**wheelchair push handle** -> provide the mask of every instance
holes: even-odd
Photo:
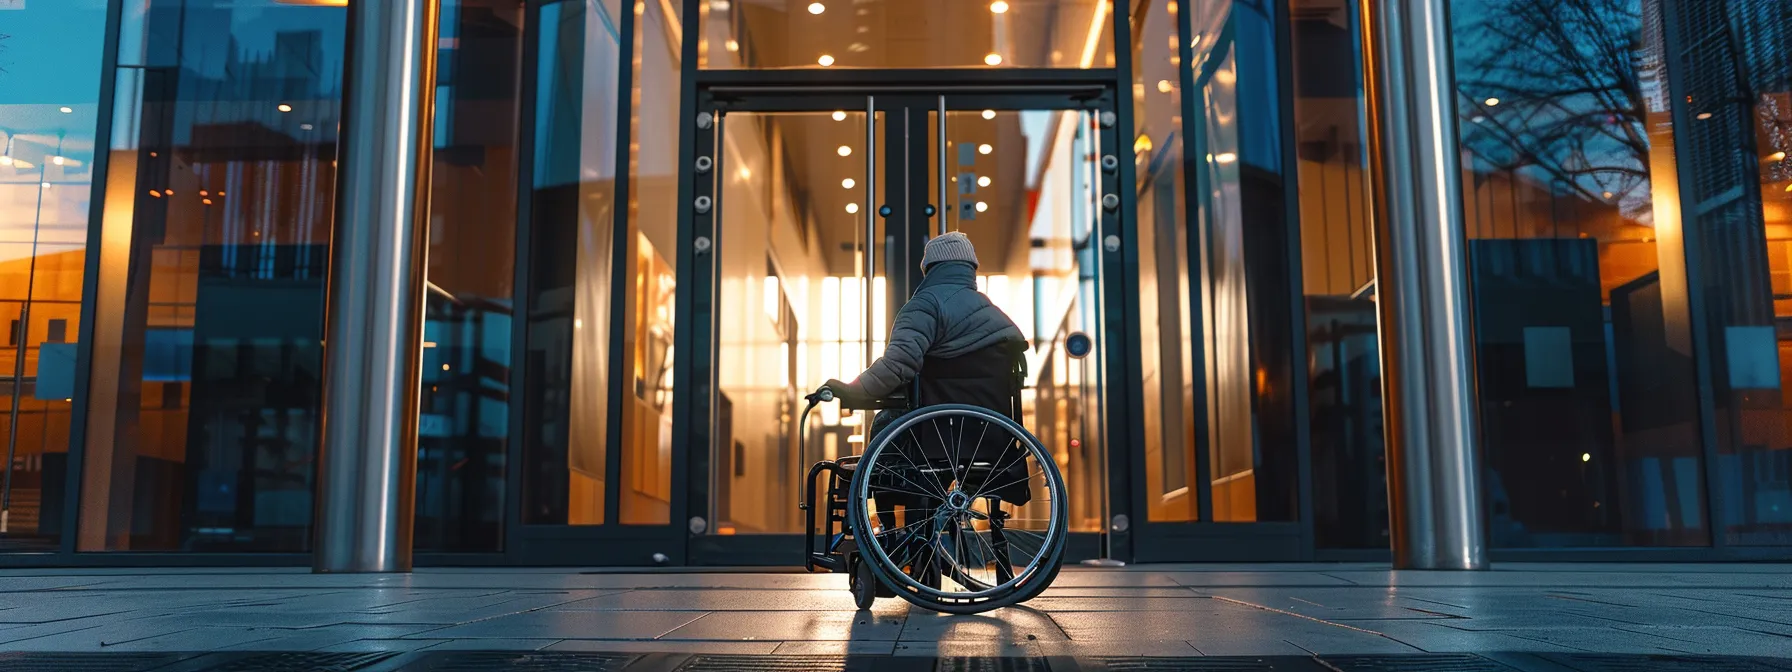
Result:
[[[800,456],[806,450],[808,445],[806,433],[809,425],[807,419],[811,411],[819,404],[835,401],[836,396],[835,392],[830,385],[825,385],[804,397],[807,403],[799,421],[799,432],[798,487],[798,510],[805,510],[809,508],[805,490],[806,480],[804,476],[806,472]]]

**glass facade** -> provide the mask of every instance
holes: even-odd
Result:
[[[1072,554],[1158,560],[1303,560],[1376,556],[1390,545],[1359,0],[773,0],[444,0],[439,25],[414,544],[422,563],[607,564],[794,564],[804,522],[795,504],[808,463],[861,450],[865,418],[826,407],[803,423],[800,396],[828,378],[849,378],[883,347],[891,317],[919,279],[914,254],[940,223],[970,235],[982,257],[978,285],[1019,324],[1030,344],[1023,422],[1054,452],[1071,488]],[[12,326],[0,355],[0,426],[8,444],[0,495],[0,563],[67,564],[80,554],[265,554],[300,563],[312,547],[325,321],[348,14],[340,0],[0,1],[0,316]],[[1765,557],[1792,544],[1792,81],[1792,8],[1753,0],[1450,0],[1457,120],[1489,541],[1499,557],[1583,559],[1640,551],[1711,560]]]

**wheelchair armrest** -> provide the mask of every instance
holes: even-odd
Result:
[[[882,398],[843,396],[838,397],[841,410],[846,411],[878,411],[892,409],[905,410],[909,408],[909,394],[905,391],[899,391]]]

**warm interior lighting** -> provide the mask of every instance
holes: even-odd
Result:
[[[71,107],[65,106],[59,108],[60,112],[64,114],[72,114],[73,110]]]
[[[65,158],[61,156],[53,156],[50,161],[55,165],[61,166],[65,164]]]
[[[991,13],[1001,14],[1006,12],[1009,8],[1008,3],[1002,0],[997,0],[989,6]]]
[[[11,166],[15,163],[11,156],[0,156],[0,166]]]
[[[206,199],[202,199],[202,204],[208,206],[213,205],[213,201],[208,198]]]
[[[995,110],[987,110],[987,109],[982,112],[982,118],[986,120],[993,120],[996,116]]]
[[[1714,115],[1710,112],[1703,112],[1696,115],[1696,120],[1706,120],[1710,119]]]
[[[1095,13],[1090,26],[1079,62],[1082,69],[1089,69],[1093,63],[1103,35],[1108,32],[1104,28],[1104,24],[1111,10],[1111,3],[1104,0],[1096,3]]]
[[[841,183],[841,186],[845,189],[852,189],[856,184],[855,180],[851,178],[844,178]]]
[[[826,6],[820,2],[815,2],[808,5],[808,12],[814,15],[819,15],[825,12]]]
[[[1171,93],[1174,89],[1173,85],[1167,80],[1160,80],[1157,84],[1157,89],[1162,93]]]
[[[348,5],[348,0],[276,0],[277,4],[312,6],[345,7]]]
[[[1773,161],[1783,161],[1787,156],[1786,152],[1782,151],[1778,151],[1769,155],[1768,158]]]
[[[725,42],[725,49],[730,52],[738,52],[740,47],[738,41],[730,39]]]
[[[46,190],[51,188],[51,183],[47,181],[41,183],[41,187]]]
[[[978,185],[981,187],[989,187],[991,183],[991,178],[987,176],[981,176],[978,180]]]
[[[1501,101],[1496,97],[1490,97],[1485,99],[1484,103],[1488,106],[1495,106],[1499,105]]]
[[[1237,160],[1237,154],[1230,152],[1226,152],[1217,155],[1214,157],[1216,162],[1223,164],[1231,163]]]
[[[1583,453],[1582,458],[1582,462],[1590,462],[1592,456],[1588,453]]]
[[[993,149],[992,145],[986,144],[981,144],[978,149],[979,153],[985,155],[992,153]]]
[[[850,156],[852,153],[852,148],[846,145],[838,146],[837,152],[839,156],[844,157]]]
[[[290,113],[293,109],[291,105],[282,103],[277,106],[278,111],[285,113]]]
[[[975,204],[975,208],[977,212],[985,212],[988,210],[988,206],[986,202],[979,201]]]
[[[859,207],[857,203],[850,203],[845,206],[847,214],[855,214],[859,211]]]
[[[832,114],[833,120],[838,121],[843,121],[846,117],[846,113],[843,111],[837,111]]]
[[[1003,58],[1000,54],[994,53],[990,53],[985,57],[984,62],[990,66],[998,66],[1003,62]]]
[[[821,66],[826,67],[833,65],[836,60],[831,55],[823,54],[818,58],[818,62]]]

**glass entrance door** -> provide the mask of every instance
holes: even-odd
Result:
[[[690,558],[696,564],[794,564],[802,559],[801,477],[812,462],[862,452],[868,420],[825,405],[803,419],[801,397],[830,378],[850,380],[883,351],[892,317],[924,277],[918,266],[927,238],[947,230],[967,233],[979,254],[978,286],[1014,320],[1031,343],[1024,423],[1052,449],[1067,477],[1073,512],[1073,556],[1096,557],[1108,505],[1106,435],[1099,242],[1102,223],[1101,112],[1112,98],[1092,92],[926,94],[870,91],[866,95],[700,92],[699,119],[709,123],[696,144],[693,249],[709,297],[697,296],[698,345],[692,363],[694,380],[713,381],[708,399],[695,399],[691,431]]]

